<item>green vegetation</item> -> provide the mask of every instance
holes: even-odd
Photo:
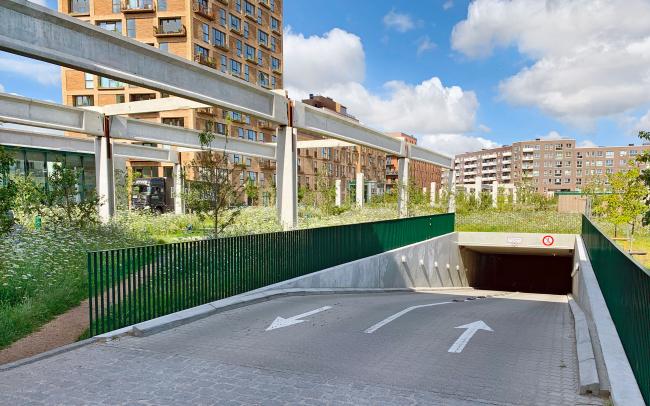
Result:
[[[549,210],[539,211],[516,211],[502,212],[494,210],[489,210],[480,212],[459,213],[456,217],[456,231],[462,231],[485,232],[511,232],[534,233],[550,233],[579,234],[581,227],[581,214],[561,213]]]

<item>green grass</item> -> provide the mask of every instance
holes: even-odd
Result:
[[[581,227],[581,215],[577,214],[559,213],[555,211],[513,211],[501,212],[494,210],[480,211],[458,214],[456,216],[456,231],[481,232],[510,232],[533,233],[549,233],[576,234],[580,233]]]

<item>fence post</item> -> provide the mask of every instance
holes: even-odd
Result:
[[[285,126],[281,126],[276,130],[277,140],[276,160],[277,162],[277,185],[276,202],[278,219],[284,230],[295,228],[297,225],[297,133],[293,127]]]

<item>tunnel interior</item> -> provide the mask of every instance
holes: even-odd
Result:
[[[481,252],[463,247],[461,251],[467,271],[469,285],[477,289],[552,294],[566,294],[571,293],[572,285],[571,274],[573,261],[571,256],[558,254],[535,255],[527,253],[508,252],[510,253]]]

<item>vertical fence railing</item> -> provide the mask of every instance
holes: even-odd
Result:
[[[604,298],[646,403],[650,404],[650,272],[635,261],[627,254],[620,249],[599,230],[587,217],[583,217],[582,224],[582,237]]]
[[[253,235],[90,252],[87,260],[90,327],[90,335],[99,334],[272,284],[452,232],[454,231],[454,213],[385,221]]]

